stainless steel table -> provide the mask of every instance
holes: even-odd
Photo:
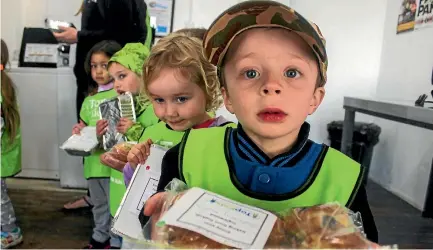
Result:
[[[395,102],[388,102],[350,97],[345,97],[343,107],[345,110],[345,114],[343,130],[341,151],[351,157],[353,133],[355,121],[355,113],[357,112],[393,121],[411,125],[429,130],[433,130],[433,109],[418,107]],[[433,218],[433,168],[430,172],[430,176],[423,214],[424,217]]]

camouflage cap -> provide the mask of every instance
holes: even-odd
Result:
[[[283,28],[294,32],[302,38],[310,47],[314,53],[318,62],[320,74],[322,79],[321,86],[325,85],[327,77],[326,74],[328,62],[324,39],[317,25],[307,20],[293,9],[275,1],[244,1],[230,8],[222,13],[210,26],[203,40],[204,53],[210,62],[219,68],[221,67],[225,56],[231,43],[235,37],[244,31],[252,28],[267,27],[274,27]]]

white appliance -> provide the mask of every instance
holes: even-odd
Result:
[[[67,67],[61,68],[22,68],[14,67],[8,72],[16,87],[20,111],[22,136],[22,171],[18,176],[22,177],[60,180],[61,187],[68,188],[87,188],[87,183],[83,176],[82,158],[69,156],[62,150],[58,147],[71,136],[72,127],[76,122],[76,82],[72,68]]]

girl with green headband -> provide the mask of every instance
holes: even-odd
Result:
[[[118,132],[124,134],[129,141],[138,141],[146,128],[158,122],[158,118],[155,116],[153,108],[150,102],[146,96],[140,95],[140,91],[142,87],[142,69],[144,62],[149,55],[149,51],[147,47],[140,43],[131,43],[126,45],[112,57],[108,65],[108,71],[114,81],[114,90],[120,95],[129,92],[134,95],[134,103],[137,120],[138,121],[134,122],[126,118],[121,118],[117,127]],[[111,169],[110,188],[110,214],[114,216],[126,190],[124,182],[123,173],[115,169]],[[108,121],[101,121],[100,127],[101,131],[105,131],[108,125]]]
[[[116,53],[111,59],[108,66],[108,71],[114,80],[114,88],[118,95],[128,92],[132,93],[135,97],[135,101],[134,105],[137,116],[137,120],[136,124],[126,118],[122,118],[117,126],[118,132],[123,134],[131,141],[138,141],[145,128],[153,124],[158,122],[158,118],[154,114],[152,106],[147,97],[140,95],[140,91],[142,86],[142,69],[145,59],[149,56],[149,51],[147,47],[140,43],[131,43],[126,45],[123,49]],[[105,130],[109,124],[106,120],[101,125],[101,129]]]

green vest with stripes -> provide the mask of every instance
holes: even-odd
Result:
[[[361,183],[363,171],[358,163],[336,150],[325,146],[317,160],[310,175],[302,186],[290,194],[278,195],[269,195],[269,198],[260,199],[254,198],[252,193],[242,186],[231,169],[233,167],[230,163],[229,142],[231,128],[217,127],[201,130],[191,130],[186,133],[181,143],[179,159],[179,169],[181,177],[189,187],[198,187],[219,194],[236,201],[277,213],[282,213],[296,207],[307,207],[332,202],[337,202],[342,205],[349,206]]]

